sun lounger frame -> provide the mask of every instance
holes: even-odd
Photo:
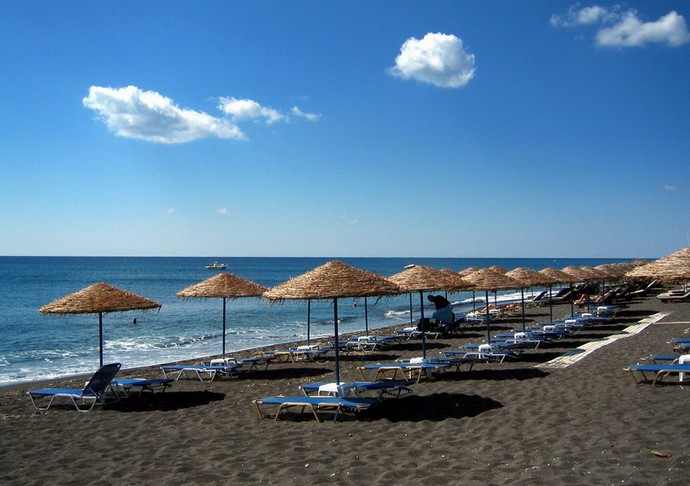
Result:
[[[624,368],[625,371],[629,371],[633,379],[638,386],[644,382],[650,382],[646,375],[647,372],[654,373],[654,377],[651,381],[651,385],[654,386],[661,382],[667,376],[674,374],[690,374],[690,364],[640,364],[636,365],[632,365]],[[642,378],[638,380],[634,372],[639,372]],[[685,383],[685,381],[681,381],[681,383]]]
[[[177,381],[182,377],[195,377],[200,381],[204,381],[203,375],[207,375],[210,382],[218,376],[237,376],[239,373],[239,366],[234,365],[222,366],[186,365],[167,365],[165,366],[160,366],[166,380],[168,377],[167,372],[177,372],[177,376],[173,379]]]
[[[355,413],[370,409],[380,404],[379,399],[355,398],[327,397],[308,396],[287,396],[283,397],[269,397],[252,400],[255,406],[260,419],[273,417],[274,421],[278,421],[281,416],[292,409],[299,408],[301,414],[309,412],[312,413],[318,423],[323,423],[318,413],[327,413],[333,415],[333,421],[336,422],[341,414],[352,412]],[[261,405],[278,405],[278,408],[274,416],[262,411]]]
[[[157,378],[153,379],[135,378],[116,378],[110,383],[114,393],[117,394],[122,393],[127,399],[130,395],[130,392],[134,387],[139,389],[137,396],[141,397],[144,392],[156,393],[158,391],[163,392],[168,388],[172,386],[173,379],[169,378]]]

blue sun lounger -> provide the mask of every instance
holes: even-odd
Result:
[[[676,355],[650,355],[640,358],[641,361],[643,361],[654,364],[668,363],[677,364],[679,359],[680,355],[674,354]]]
[[[216,366],[204,365],[172,365],[160,366],[166,379],[168,379],[167,372],[177,372],[177,376],[173,380],[178,381],[182,376],[196,378],[200,381],[204,381],[204,376],[207,376],[209,380],[213,380],[218,376],[238,376],[240,366],[234,365],[220,365]]]
[[[202,362],[202,365],[209,366],[237,366],[239,371],[266,370],[273,359],[273,357],[267,356],[262,357],[240,358],[229,357],[213,359]]]
[[[305,384],[300,387],[306,396],[314,396],[361,397],[368,392],[372,392],[376,394],[378,399],[389,398],[395,398],[412,393],[412,389],[408,387],[416,382],[410,380],[403,380],[399,381],[383,381],[343,382],[339,384],[332,382],[316,382]]]
[[[125,397],[129,397],[131,389],[139,389],[138,396],[141,396],[145,391],[149,391],[153,393],[157,391],[165,391],[166,388],[170,387],[174,380],[170,378],[158,378],[154,379],[134,378],[117,378],[111,381],[111,387],[116,394],[123,393]]]
[[[350,398],[319,396],[308,396],[300,395],[298,396],[284,396],[268,397],[252,400],[255,405],[260,419],[272,417],[277,421],[283,413],[295,408],[300,409],[300,413],[311,412],[319,423],[322,422],[318,413],[330,413],[334,415],[333,420],[336,421],[341,413],[357,413],[368,410],[380,405],[381,401],[374,398]],[[264,413],[260,407],[265,405],[274,406],[278,406],[274,416]]]
[[[653,386],[662,381],[664,377],[673,374],[679,374],[679,381],[683,382],[686,374],[690,374],[690,364],[637,364],[627,366],[624,370],[630,372],[633,379],[637,385],[641,384],[644,381],[649,381],[646,376],[646,372],[654,373],[654,377],[651,381],[651,385]],[[636,377],[635,372],[639,372],[642,377],[639,381]]]
[[[399,379],[400,375],[405,380],[413,380],[417,383],[424,377],[431,378],[445,369],[451,366],[449,363],[433,362],[392,362],[386,363],[369,364],[358,367],[360,374],[366,381],[365,370],[376,370],[373,381],[384,380],[392,380]]]
[[[263,352],[264,356],[284,362],[313,361],[325,357],[328,353],[334,349],[332,346],[325,347],[323,346],[298,346],[298,347],[285,350],[268,350]]]
[[[101,366],[86,384],[83,389],[49,388],[45,388],[31,391],[27,393],[34,407],[40,411],[48,410],[51,406],[56,398],[64,398],[70,400],[78,412],[88,412],[92,410],[96,403],[106,404],[106,394],[114,377],[120,369],[121,363],[114,363]],[[49,399],[47,405],[42,406],[37,403],[44,398]],[[90,407],[86,408],[82,408],[79,404],[88,405],[90,402]],[[118,401],[116,394],[113,401]]]

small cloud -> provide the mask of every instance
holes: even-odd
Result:
[[[476,72],[474,55],[465,51],[462,40],[454,35],[450,35],[439,33],[428,33],[420,40],[413,37],[406,40],[401,47],[399,55],[395,58],[395,66],[388,71],[393,75],[405,79],[412,79],[439,87],[446,88],[458,88],[467,85],[474,76]]]
[[[170,208],[167,210],[167,214],[173,214],[175,213],[175,209],[174,208]]]
[[[263,119],[268,125],[279,121],[284,121],[288,118],[276,110],[262,105],[255,101],[250,99],[239,99],[232,97],[221,97],[218,108],[224,113],[230,115],[235,121],[250,120],[259,120]]]
[[[569,8],[568,13],[564,15],[551,15],[550,22],[552,26],[570,28],[594,25],[599,27],[595,36],[597,44],[601,46],[637,47],[652,43],[664,43],[674,47],[690,42],[690,35],[685,19],[676,12],[672,11],[653,22],[645,22],[640,19],[636,10],[630,9],[623,11],[619,5],[610,8],[595,6],[581,8],[578,3]]]
[[[355,224],[359,223],[359,220],[351,217],[345,214],[344,214],[340,216],[341,220],[349,224]]]
[[[675,191],[677,190],[677,186],[670,184],[665,184],[663,187],[664,190],[667,191]]]
[[[281,121],[289,121],[290,115],[262,105],[255,100],[230,97],[220,97],[218,107],[225,116],[215,117],[204,112],[179,107],[170,99],[154,91],[145,91],[133,86],[118,88],[91,86],[88,95],[82,99],[83,106],[96,112],[109,129],[118,136],[165,144],[184,143],[207,137],[226,139],[245,140],[245,136],[237,123],[245,121],[262,121],[269,125]],[[292,107],[291,116],[317,121],[320,115],[302,112],[298,107]]]
[[[297,117],[299,118],[303,118],[309,121],[316,121],[320,119],[321,115],[317,114],[303,112],[301,109],[296,106],[293,106],[291,110],[292,115]]]
[[[221,208],[217,210],[218,213],[222,215],[227,215],[228,213],[228,209],[226,208]]]
[[[553,27],[574,27],[582,25],[591,25],[599,23],[613,22],[619,18],[619,6],[614,6],[611,10],[605,7],[595,6],[579,8],[580,3],[570,6],[567,14],[563,15],[559,15],[555,14],[550,17],[550,22]]]
[[[96,112],[112,132],[121,137],[138,139],[158,143],[183,143],[207,137],[242,140],[246,137],[239,128],[228,120],[217,118],[203,112],[181,108],[174,104],[172,100],[154,91],[144,91],[134,86],[118,88],[91,86],[88,95],[82,101],[85,107]]]

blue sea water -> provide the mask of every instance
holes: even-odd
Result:
[[[222,299],[179,299],[175,293],[216,273],[205,268],[211,259],[192,257],[0,257],[0,385],[12,384],[92,372],[99,363],[98,316],[94,314],[61,316],[39,314],[39,307],[97,282],[105,282],[162,303],[160,311],[113,313],[103,315],[104,362],[122,362],[125,369],[220,354],[222,346]],[[307,303],[290,301],[279,304],[269,304],[259,299],[246,298],[227,301],[227,352],[268,345],[277,345],[307,338]],[[386,276],[401,272],[405,265],[412,263],[458,271],[471,266],[482,268],[497,265],[510,269],[522,266],[538,270],[550,266],[560,268],[570,265],[594,265],[626,261],[619,259],[384,258],[341,258],[345,263]],[[282,283],[332,259],[328,258],[237,258],[213,258],[227,264],[229,272],[268,287]],[[367,300],[369,329],[410,323],[410,297],[404,296]],[[341,299],[339,303],[340,332],[348,332],[365,329],[363,300]],[[312,301],[311,306],[311,337],[332,335],[332,301]],[[471,292],[462,292],[449,296],[458,311],[471,309]],[[418,313],[419,297],[413,301],[413,315]]]

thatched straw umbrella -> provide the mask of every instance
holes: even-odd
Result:
[[[523,284],[517,280],[499,272],[487,268],[479,270],[464,277],[467,281],[475,285],[476,290],[485,290],[486,306],[487,336],[487,343],[491,343],[490,330],[489,290],[493,292],[500,290],[521,288]]]
[[[541,273],[550,277],[554,279],[554,283],[571,283],[578,282],[580,279],[563,271],[557,269],[552,267],[548,267],[538,271]],[[549,284],[549,294],[550,300],[549,304],[550,316],[550,322],[553,323],[553,303],[551,300],[552,292],[552,288],[553,284]]]
[[[464,277],[479,270],[479,268],[478,267],[470,266],[456,273],[460,274],[459,275]]]
[[[686,247],[678,251],[663,257],[655,261],[638,267],[626,273],[626,277],[637,278],[653,278],[668,282],[680,281],[690,279],[690,247]]]
[[[457,272],[460,276],[464,277],[479,270],[479,268],[478,267],[470,266],[458,272]],[[474,289],[472,292],[472,297],[473,311],[476,310],[475,291]]]
[[[83,289],[41,307],[38,312],[45,314],[99,314],[99,357],[100,366],[103,366],[103,326],[102,322],[104,313],[160,308],[161,304],[128,291],[122,290],[105,283],[95,283]]]
[[[198,283],[190,286],[178,292],[177,295],[184,298],[222,298],[223,324],[222,347],[222,356],[225,357],[226,353],[226,302],[228,298],[234,299],[242,297],[261,297],[267,289],[260,285],[238,276],[228,273],[223,272]]]
[[[422,350],[423,358],[426,358],[426,344],[424,310],[424,291],[451,290],[460,290],[466,284],[468,289],[470,286],[458,275],[451,275],[424,265],[418,265],[407,269],[390,277],[389,280],[396,284],[405,292],[419,292],[420,298],[420,319],[422,335]]]
[[[335,357],[335,369],[336,383],[340,384],[338,328],[338,299],[346,297],[362,297],[392,295],[403,293],[397,285],[380,275],[353,267],[339,261],[331,261],[268,290],[263,294],[264,298],[272,300],[292,300],[333,299],[334,315]]]
[[[524,288],[534,286],[544,286],[553,284],[555,281],[550,277],[535,270],[524,267],[520,267],[513,270],[506,272],[505,275],[515,279],[522,283],[523,285],[520,289],[521,293],[522,321],[523,332],[526,328],[525,319],[525,309]]]
[[[571,265],[561,269],[561,272],[565,273],[572,277],[572,281],[583,282],[591,280],[594,278],[594,275],[589,271],[581,267]]]
[[[504,274],[505,274],[509,271],[506,268],[498,265],[494,265],[490,267],[487,268],[489,269],[496,272]]]
[[[605,274],[607,279],[617,280],[623,277],[625,273],[625,271],[618,267],[613,264],[601,264],[594,267],[594,269]]]

